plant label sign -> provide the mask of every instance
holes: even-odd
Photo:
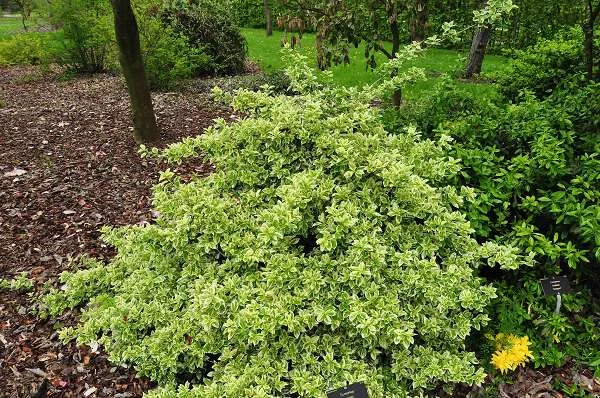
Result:
[[[327,393],[327,398],[368,398],[368,394],[367,391],[366,386],[362,383],[357,382],[336,390]]]
[[[563,294],[568,293],[572,290],[568,279],[566,276],[558,276],[560,277],[546,278],[540,280],[545,296]]]

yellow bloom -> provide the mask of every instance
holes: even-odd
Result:
[[[529,347],[530,343],[528,336],[518,337],[514,335],[500,333],[494,338],[496,345],[496,351],[492,356],[491,362],[493,366],[500,370],[503,373],[509,370],[515,370],[520,365],[522,365],[529,361],[533,357]]]

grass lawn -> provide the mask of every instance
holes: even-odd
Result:
[[[12,15],[8,16],[0,15],[0,40],[7,38],[15,34],[23,32],[23,28],[20,15]]]
[[[430,77],[426,80],[414,84],[405,90],[405,96],[409,98],[419,96],[432,87],[440,78],[441,73],[451,74],[465,65],[466,54],[462,51],[432,48],[427,50],[423,56],[411,62],[405,67],[416,66],[424,68]],[[250,58],[257,62],[264,71],[272,71],[283,67],[280,56],[280,41],[283,36],[282,32],[275,31],[272,37],[267,37],[264,30],[258,29],[242,28],[242,32],[248,41],[249,53]],[[350,53],[351,64],[347,65],[339,65],[332,68],[334,81],[342,85],[351,86],[362,85],[373,82],[377,79],[377,75],[365,67],[364,48],[361,44],[358,48],[351,48]],[[494,55],[486,55],[483,66],[483,73],[492,73],[503,69],[506,64],[506,58]],[[315,47],[315,34],[304,34],[302,41],[302,47],[298,50],[309,57],[316,66]],[[487,96],[492,95],[495,91],[492,85],[479,83],[460,83],[465,90],[472,91]],[[378,62],[385,62],[385,56],[378,54],[377,58]]]

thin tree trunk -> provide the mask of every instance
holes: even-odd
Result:
[[[492,32],[492,28],[489,24],[478,29],[473,38],[466,67],[465,76],[466,78],[470,78],[481,73],[482,66],[486,49],[488,43]]]
[[[272,36],[273,33],[272,28],[272,21],[271,10],[269,4],[269,0],[263,0],[264,9],[264,13],[266,25],[266,32],[267,36]]]
[[[131,5],[130,0],[111,0],[114,16],[115,32],[120,55],[120,62],[127,85],[129,93],[132,111],[134,128],[134,137],[137,143],[150,142],[158,138],[159,133],[154,112],[148,83],[141,54],[138,27]]]
[[[584,34],[584,51],[586,67],[587,76],[588,80],[593,80],[594,78],[594,25],[597,18],[600,13],[600,3],[595,10],[593,4],[591,0],[589,0],[586,8],[588,9],[588,21],[584,24],[583,28]]]
[[[588,80],[593,80],[593,68],[594,64],[593,43],[593,26],[588,22],[583,26],[584,34],[584,50],[586,67],[586,71]]]
[[[423,41],[426,37],[426,28],[428,16],[426,6],[427,8],[427,0],[416,0],[415,3],[414,15],[412,16],[411,25],[411,41]]]

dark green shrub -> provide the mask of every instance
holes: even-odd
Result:
[[[135,5],[139,28],[141,49],[146,73],[151,87],[158,89],[170,89],[178,81],[204,74],[212,68],[213,60],[202,48],[191,46],[187,37],[175,31],[171,25],[157,16],[156,9],[160,6],[153,2],[146,2],[138,1]]]
[[[516,101],[521,90],[530,90],[539,98],[549,96],[556,87],[564,81],[569,79],[575,74],[584,70],[583,39],[583,34],[580,28],[574,28],[559,34],[554,39],[544,39],[527,49],[515,51],[515,58],[511,61],[507,70],[499,74],[497,80],[500,91],[505,97],[512,101]]]
[[[524,252],[535,252],[536,264],[534,268],[511,273],[483,272],[499,289],[499,298],[493,307],[494,331],[529,335],[534,344],[534,363],[539,366],[562,364],[570,356],[586,363],[600,366],[599,333],[600,321],[597,316],[600,287],[597,276],[600,271],[600,137],[598,133],[600,102],[600,85],[575,76],[559,85],[543,102],[530,95],[523,95],[517,104],[480,101],[459,90],[451,84],[445,83],[430,98],[420,102],[418,111],[407,107],[407,119],[413,118],[435,137],[449,135],[454,139],[449,155],[461,160],[463,168],[457,176],[455,184],[471,186],[476,189],[476,199],[467,205],[468,218],[480,238],[512,243]],[[543,297],[538,278],[560,274],[568,275],[575,287],[575,293],[565,297],[562,314],[553,314],[555,299]],[[429,130],[437,122],[437,129]]]
[[[480,244],[470,236],[471,228],[458,209],[469,192],[445,185],[458,169],[456,161],[443,156],[447,141],[420,140],[413,128],[393,136],[383,128],[378,108],[371,106],[375,91],[319,88],[312,69],[297,57],[291,71],[292,86],[303,94],[274,96],[242,90],[232,96],[216,89],[216,95],[227,98],[243,119],[230,124],[221,119],[203,135],[170,146],[165,150],[142,151],[172,162],[203,154],[218,170],[207,178],[196,178],[186,183],[169,171],[163,173],[152,195],[159,217],[155,224],[103,230],[106,241],[117,248],[119,254],[108,264],[88,260],[86,269],[61,276],[64,286],[45,299],[52,313],[83,304],[82,323],[62,335],[76,336],[80,342],[101,341],[113,361],[133,363],[140,374],[158,380],[160,388],[148,396],[189,398],[290,397],[323,397],[326,390],[354,381],[364,381],[372,398],[401,397],[431,390],[441,383],[449,387],[458,382],[479,383],[485,377],[464,339],[488,321],[484,309],[496,293],[473,274],[483,262],[515,268],[520,260],[511,248],[488,243]],[[304,93],[308,84],[316,90]]]
[[[463,116],[475,113],[484,113],[493,103],[497,102],[498,98],[487,98],[477,97],[468,91],[462,90],[457,86],[451,78],[445,78],[435,85],[433,95],[427,95],[422,97],[417,100],[407,101],[402,107],[401,111],[391,108],[385,110],[386,125],[393,131],[397,131],[406,125],[415,124],[422,133],[430,135],[443,121],[458,119]]]
[[[246,41],[237,27],[233,25],[227,14],[214,9],[208,8],[199,5],[186,8],[169,8],[164,13],[164,19],[172,24],[175,31],[185,36],[190,46],[194,48],[200,48],[211,57],[212,63],[209,69],[201,71],[205,74],[219,75],[236,74],[243,72],[247,48]]]

